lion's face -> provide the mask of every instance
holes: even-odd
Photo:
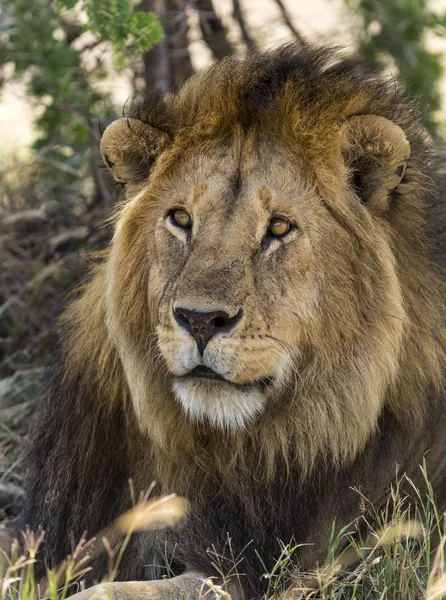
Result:
[[[309,231],[318,211],[314,197],[298,176],[294,182],[284,166],[278,168],[268,164],[266,147],[255,154],[248,147],[241,161],[233,145],[217,148],[205,156],[191,156],[171,175],[175,186],[167,189],[158,206],[154,232],[156,261],[149,276],[159,283],[153,288],[149,287],[160,351],[165,361],[176,397],[191,418],[210,421],[220,427],[244,427],[261,412],[278,390],[292,382],[292,367],[301,346],[302,328],[315,314],[320,303],[320,275],[313,246],[319,230]]]
[[[151,332],[141,338],[139,351],[135,353],[135,342],[123,314],[110,323],[123,344],[133,346],[132,365],[127,367],[129,381],[140,380],[150,354],[189,419],[225,429],[243,429],[267,410],[288,410],[299,392],[313,385],[320,369],[335,369],[338,354],[356,353],[352,370],[370,369],[370,355],[375,338],[378,349],[385,335],[391,340],[393,357],[383,357],[383,369],[369,394],[378,395],[391,379],[401,335],[401,321],[384,319],[386,314],[403,316],[399,290],[386,237],[361,207],[357,197],[345,188],[345,169],[340,168],[338,189],[333,185],[331,201],[344,208],[353,205],[353,214],[361,209],[369,227],[368,238],[360,249],[356,235],[332,213],[317,187],[310,183],[297,157],[287,147],[248,138],[213,144],[182,155],[161,177],[154,176],[123,209],[114,242],[121,254],[138,252],[138,273],[130,274],[133,284],[144,285]],[[113,304],[119,312],[118,280],[113,280]],[[361,338],[368,337],[368,354],[362,355]],[[141,392],[134,392],[141,411]],[[367,322],[363,315],[373,310],[373,316]],[[357,258],[368,264],[366,269],[356,262]],[[379,401],[374,397],[375,411],[379,412]]]

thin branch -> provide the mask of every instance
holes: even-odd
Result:
[[[244,18],[241,9],[239,0],[233,0],[233,15],[236,20],[237,21],[241,31],[243,39],[248,49],[252,49],[256,46],[254,41],[248,32]]]
[[[216,59],[220,59],[228,55],[232,54],[234,50],[227,38],[227,30],[216,13],[213,5],[212,0],[197,0],[190,4],[197,10],[199,18],[199,24],[203,41],[207,44],[213,55]]]
[[[94,49],[105,42],[105,40],[99,39],[89,44],[87,44],[80,49],[78,50],[80,54],[84,53],[84,52],[93,50]]]
[[[283,19],[295,38],[297,39],[302,46],[305,46],[307,42],[302,35],[298,32],[293,24],[286,8],[284,5],[282,0],[274,0],[280,9]]]
[[[188,45],[188,34],[189,26],[186,11],[186,4],[185,0],[166,0],[166,5],[167,11],[166,16],[166,20],[164,24],[169,48],[169,60],[172,83],[174,87],[192,75],[194,71],[190,57]]]

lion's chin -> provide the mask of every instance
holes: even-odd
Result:
[[[241,389],[230,384],[219,380],[191,378],[176,378],[173,382],[173,390],[176,398],[191,421],[206,423],[216,428],[226,430],[243,430],[263,412],[266,400],[265,395],[261,389],[245,387]]]

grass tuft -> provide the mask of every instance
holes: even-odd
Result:
[[[188,502],[174,494],[158,498],[148,498],[152,487],[134,507],[93,538],[89,539],[83,534],[71,555],[55,568],[46,570],[46,576],[38,582],[35,575],[35,565],[38,559],[39,548],[44,540],[44,531],[32,532],[28,529],[22,533],[23,541],[21,546],[17,540],[12,541],[10,553],[0,550],[0,569],[5,572],[1,588],[0,600],[65,600],[67,595],[84,588],[82,579],[91,569],[90,564],[96,557],[105,552],[108,554],[108,574],[104,581],[109,583],[115,581],[119,574],[119,566],[132,535],[138,531],[173,526],[187,514]],[[2,569],[2,556],[6,567]]]
[[[297,543],[281,544],[281,553],[272,570],[263,574],[268,588],[262,600],[439,600],[446,597],[445,545],[446,541],[446,517],[437,510],[432,488],[427,477],[425,463],[422,468],[428,490],[423,495],[407,476],[397,479],[384,510],[378,511],[365,510],[371,517],[362,516],[338,531],[334,522],[325,563],[310,573],[297,572],[294,559],[299,547]],[[68,594],[82,589],[82,579],[89,570],[91,561],[101,553],[107,552],[109,560],[108,574],[104,582],[112,582],[119,579],[119,566],[132,534],[137,531],[173,525],[187,514],[188,506],[186,501],[173,495],[160,498],[149,498],[150,491],[131,509],[93,539],[82,537],[72,554],[55,569],[47,571],[44,581],[36,582],[35,569],[39,549],[45,533],[24,531],[22,553],[16,539],[12,544],[10,554],[3,553],[7,566],[1,589],[0,600],[65,600]],[[219,577],[203,580],[200,598],[232,600],[229,590],[243,587],[243,552],[235,555],[229,538],[223,556],[214,550],[209,553],[215,570]],[[410,494],[403,492],[403,487],[410,490]],[[416,496],[416,505],[409,498]],[[369,506],[366,499],[362,497],[365,506]]]

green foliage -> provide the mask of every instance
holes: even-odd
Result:
[[[109,40],[112,44],[115,54],[115,65],[122,67],[126,66],[126,50],[135,48],[143,52],[148,51],[155,44],[163,39],[163,30],[157,19],[156,15],[152,12],[134,11],[129,0],[111,0],[107,2],[101,0],[91,1],[86,5],[89,18],[89,28],[100,35],[102,39]],[[73,4],[72,0],[58,0],[69,6]]]
[[[80,112],[84,113],[83,102],[88,101],[87,110],[93,106],[97,98],[90,93],[85,80],[81,77],[80,58],[79,53],[70,46],[65,39],[57,39],[56,30],[58,26],[57,14],[45,0],[15,0],[11,3],[7,0],[1,0],[0,7],[2,15],[8,10],[10,19],[5,32],[7,41],[0,50],[1,63],[13,63],[15,77],[26,80],[28,94],[47,106],[37,121],[39,128],[42,132],[42,137],[38,144],[61,143],[68,136],[67,145],[73,140],[73,136],[64,130],[64,126],[71,121],[71,116]],[[86,131],[81,131],[81,137]],[[79,108],[73,111],[74,106]]]
[[[426,39],[428,35],[446,35],[446,13],[439,14],[430,9],[429,0],[345,0],[346,6],[360,18],[360,26],[355,28],[354,34],[357,40],[359,53],[379,65],[386,67],[394,61],[398,69],[401,81],[410,95],[420,98],[420,104],[423,111],[425,124],[432,132],[436,132],[437,124],[434,116],[440,107],[439,79],[443,71],[441,55],[428,49]]]
[[[0,0],[0,42],[0,65],[12,64],[14,68],[14,77],[26,83],[27,94],[40,107],[40,114],[36,122],[39,137],[35,145],[37,150],[46,149],[40,177],[63,179],[65,184],[85,173],[83,169],[89,162],[97,145],[96,136],[97,125],[94,114],[105,118],[114,114],[111,99],[96,85],[109,71],[107,52],[110,45],[114,49],[115,65],[126,66],[125,58],[130,52],[147,50],[162,38],[163,32],[154,13],[133,11],[131,0],[91,0],[86,3],[79,3],[73,0],[58,0],[54,3],[44,0]],[[55,175],[54,163],[67,167],[58,169]],[[100,52],[91,57],[91,49]]]

